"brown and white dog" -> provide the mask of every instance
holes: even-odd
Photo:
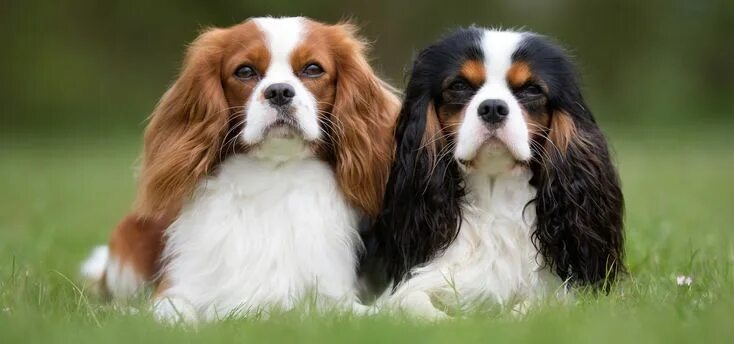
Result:
[[[229,28],[205,30],[190,46],[177,82],[163,95],[146,129],[143,161],[135,210],[114,230],[109,246],[97,249],[83,267],[83,274],[99,283],[113,299],[128,298],[147,283],[156,286],[154,313],[161,319],[210,320],[233,315],[239,316],[275,309],[292,309],[307,296],[315,296],[319,304],[353,307],[356,297],[358,255],[363,246],[358,229],[359,220],[376,217],[393,152],[393,124],[400,106],[392,88],[377,77],[364,57],[365,44],[355,36],[355,28],[349,24],[325,25],[306,18],[255,18]]]

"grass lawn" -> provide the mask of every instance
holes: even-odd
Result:
[[[99,138],[76,137],[54,138],[31,138],[10,135],[0,140],[0,343],[51,342],[198,342],[229,341],[382,343],[386,341],[445,342],[612,342],[732,342],[734,335],[734,143],[724,125],[718,128],[640,129],[610,130],[610,139],[616,151],[627,201],[627,262],[632,273],[608,297],[579,296],[574,306],[547,305],[521,319],[506,315],[476,317],[428,325],[383,317],[363,318],[322,317],[303,319],[292,313],[265,321],[233,320],[192,330],[159,326],[146,314],[128,315],[76,289],[78,265],[93,245],[104,242],[110,229],[131,204],[134,186],[133,175],[139,139],[127,137]],[[675,279],[679,274],[693,277],[691,286],[678,286]]]

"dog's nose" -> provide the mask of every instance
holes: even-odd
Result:
[[[506,102],[502,100],[498,99],[489,99],[482,102],[479,106],[477,111],[479,116],[482,120],[491,124],[501,123],[507,116],[509,113],[509,108]]]
[[[289,104],[292,100],[295,95],[295,91],[293,87],[286,83],[277,83],[269,86],[264,90],[264,98],[269,101],[272,105],[277,106],[283,106]]]

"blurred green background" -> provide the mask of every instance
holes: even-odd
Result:
[[[328,22],[350,17],[361,25],[363,35],[374,42],[373,62],[381,74],[398,86],[404,85],[404,73],[416,51],[453,28],[474,23],[485,26],[528,29],[554,37],[572,51],[583,73],[586,93],[597,116],[606,126],[657,129],[673,125],[690,128],[730,122],[734,106],[734,0],[696,0],[607,2],[597,1],[532,1],[528,0],[464,1],[309,0],[231,1],[32,1],[4,0],[0,6],[0,76],[0,113],[3,118],[0,133],[3,137],[92,135],[104,137],[116,134],[139,134],[149,113],[177,72],[184,48],[204,26],[229,26],[252,16],[304,15]]]

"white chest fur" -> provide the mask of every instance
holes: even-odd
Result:
[[[337,185],[333,171],[327,164],[315,158],[301,157],[284,161],[265,160],[248,156],[236,156],[230,158],[222,165],[218,174],[202,183],[190,203],[185,206],[180,217],[167,231],[168,239],[164,255],[168,260],[165,277],[169,286],[161,297],[173,299],[178,303],[185,301],[196,313],[197,317],[209,320],[235,313],[266,311],[273,308],[288,309],[305,302],[304,298],[313,296],[320,302],[352,302],[355,296],[356,272],[356,255],[361,245],[356,226],[357,214],[347,203]],[[157,306],[156,313],[167,311]],[[171,314],[158,314],[165,317]]]
[[[535,196],[535,189],[529,185],[530,173],[526,168],[516,168],[510,171],[491,176],[486,174],[472,173],[466,175],[467,200],[458,236],[444,253],[427,264],[412,270],[412,277],[399,286],[391,299],[402,307],[425,313],[426,307],[425,302],[430,298],[434,304],[440,304],[449,309],[468,311],[488,303],[509,306],[519,302],[525,302],[554,290],[561,285],[561,280],[541,266],[543,261],[532,244],[531,236],[535,219],[534,207],[525,205]],[[428,295],[415,295],[421,292]]]

